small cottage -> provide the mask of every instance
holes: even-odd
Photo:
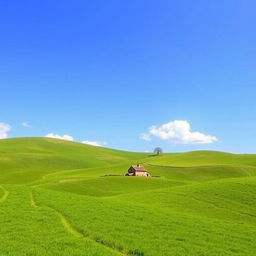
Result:
[[[136,176],[151,177],[150,173],[141,165],[139,164],[135,165],[133,165],[129,168],[127,173],[126,176]]]

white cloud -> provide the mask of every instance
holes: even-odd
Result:
[[[163,140],[165,140],[171,143],[178,144],[207,144],[212,143],[218,140],[215,136],[209,135],[207,135],[203,133],[195,131],[191,131],[191,126],[189,122],[185,120],[177,120],[166,123],[160,126],[159,127],[155,126],[150,127],[148,135],[152,135],[157,137]]]
[[[0,139],[4,139],[7,138],[8,134],[8,133],[11,129],[11,126],[8,124],[4,123],[0,123]]]
[[[147,141],[151,141],[151,138],[149,134],[146,134],[144,133],[140,135],[140,139]]]
[[[45,137],[49,138],[62,139],[60,140],[74,141],[74,138],[72,136],[68,135],[61,135],[50,133],[45,136]]]
[[[86,140],[81,142],[84,144],[86,144],[99,147],[105,146],[107,143],[106,142],[102,142],[92,141]]]
[[[23,121],[21,125],[26,128],[31,128],[32,127],[29,123],[25,122],[24,123]]]
[[[49,138],[62,139],[60,140],[74,141],[74,138],[70,135],[64,134],[66,135],[62,135],[51,133],[50,133],[45,136],[45,137]],[[107,144],[106,142],[102,142],[94,141],[84,140],[86,141],[82,141],[81,143],[90,145],[94,146],[101,147]]]

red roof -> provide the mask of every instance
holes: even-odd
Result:
[[[139,165],[132,165],[132,168],[137,172],[147,172],[147,171],[143,166]]]

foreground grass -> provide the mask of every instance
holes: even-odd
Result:
[[[162,179],[158,178],[154,179],[144,179],[140,177],[102,177],[98,178],[81,180],[80,179],[60,180],[61,181],[50,184],[45,185],[40,187],[48,188],[55,190],[71,192],[78,194],[94,196],[110,196],[122,194],[129,194],[136,192],[140,192],[162,188],[166,188],[176,186],[184,185],[186,183],[179,181]]]
[[[204,151],[154,156],[150,154],[133,153],[94,147],[75,143],[43,138],[24,138],[16,139],[0,140],[0,255],[28,256],[98,255],[181,256],[252,256],[256,255],[256,181],[256,155],[240,155],[218,152]],[[129,165],[140,162],[157,178],[123,177]]]
[[[160,211],[153,207],[152,208],[129,202],[93,198],[69,193],[39,189],[36,189],[35,194],[36,201],[60,212],[67,217],[80,232],[94,240],[99,241],[103,244],[121,251],[127,254],[150,255],[233,255],[234,251],[238,255],[254,255],[255,249],[254,239],[256,239],[255,226],[234,224],[227,221],[223,221],[206,218],[199,218],[195,216],[191,216],[180,213]]]
[[[0,255],[28,256],[29,255],[50,255],[54,256],[59,255],[108,255],[120,255],[119,253],[98,244],[82,236],[83,237],[78,238],[75,236],[64,227],[58,215],[55,211],[44,207],[35,207],[35,205],[31,205],[30,190],[27,188],[9,186],[10,194],[8,198],[2,203],[0,203],[0,223],[1,227],[0,232]]]
[[[125,194],[117,196],[110,200],[119,200],[139,203],[143,205],[163,210],[167,212],[180,212],[198,217],[198,216],[222,220],[226,222],[252,225],[256,225],[256,177],[251,177],[249,178],[229,179],[185,186],[178,186],[160,189],[159,190],[142,192],[142,193]]]

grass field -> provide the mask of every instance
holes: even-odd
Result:
[[[127,152],[96,147],[70,142],[45,138],[20,138],[0,140],[0,256],[47,255],[58,256],[65,255],[96,255],[181,256],[237,256],[256,256],[256,155],[242,155],[208,151],[168,154],[157,156],[151,154]],[[142,163],[155,178],[123,177],[130,164]]]

